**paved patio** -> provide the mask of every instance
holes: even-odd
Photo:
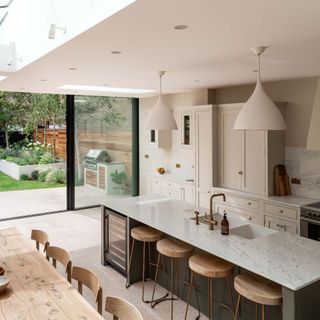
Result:
[[[30,215],[48,212],[58,211],[66,209],[66,187],[59,187],[61,188],[41,189],[25,190],[4,192],[0,192],[0,219],[10,218]],[[124,197],[122,196],[114,196],[108,195],[104,192],[98,189],[82,186],[75,188],[76,207],[82,207],[100,204],[102,199],[106,199],[106,197]]]

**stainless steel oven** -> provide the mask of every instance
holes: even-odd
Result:
[[[316,202],[318,203],[314,203],[304,206],[301,207],[300,226],[300,235],[317,241],[320,241],[320,202]]]

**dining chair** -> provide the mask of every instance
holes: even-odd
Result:
[[[111,296],[107,296],[106,298],[105,309],[107,312],[113,315],[113,320],[143,320],[143,318],[141,314],[137,308],[126,300],[116,297]]]
[[[39,252],[40,250],[40,244],[42,244],[44,248],[43,252],[46,252],[46,250],[49,245],[49,238],[46,232],[39,230],[33,229],[31,232],[31,239],[35,241],[36,241],[36,247]]]
[[[97,306],[97,310],[102,316],[102,288],[100,284],[100,282],[98,278],[94,273],[87,269],[81,267],[75,266],[72,267],[72,272],[71,277],[78,282],[78,291],[82,296],[82,289],[83,285],[84,285],[92,291],[96,299]]]
[[[72,263],[70,259],[70,257],[67,251],[62,248],[48,245],[46,252],[46,257],[49,262],[51,257],[52,261],[52,264],[55,269],[56,267],[56,261],[60,262],[66,269],[67,276],[67,280],[71,283],[71,279]]]

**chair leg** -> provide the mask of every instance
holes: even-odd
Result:
[[[234,318],[234,320],[237,320],[237,317],[239,309],[241,296],[239,293],[238,297],[236,307]]]
[[[127,274],[126,285],[125,285],[127,289],[130,286],[128,280],[130,275],[131,265],[133,254],[135,243],[135,239],[133,239],[132,243],[130,256],[129,260],[129,264]]]

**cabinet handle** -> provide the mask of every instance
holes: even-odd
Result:
[[[210,191],[207,191],[208,194],[210,194]]]
[[[251,202],[248,202],[249,207],[251,204]]]
[[[252,219],[252,217],[248,217],[248,220],[251,221]]]
[[[283,209],[281,209],[277,212],[282,213],[283,213]]]
[[[243,175],[243,171],[238,171],[239,176],[240,175]]]

